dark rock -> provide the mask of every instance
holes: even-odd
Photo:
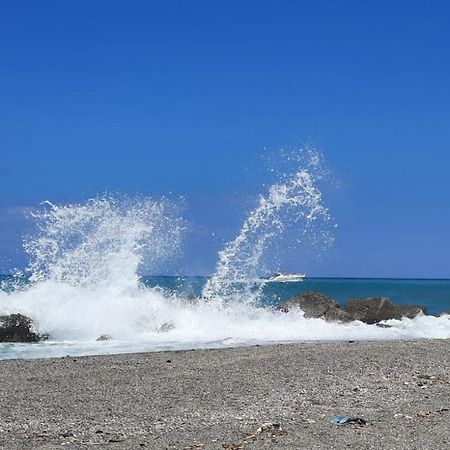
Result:
[[[399,320],[403,317],[412,318],[421,313],[426,314],[428,313],[424,307],[416,305],[401,305],[393,304],[388,298],[380,297],[374,297],[372,298],[365,298],[352,300],[348,301],[344,308],[345,312],[351,316],[355,320],[359,320],[368,324],[374,324],[384,320],[395,319]]]
[[[321,318],[330,321],[339,321],[348,322],[354,320],[358,320],[370,324],[376,324],[382,321],[392,319],[400,320],[402,317],[413,318],[421,313],[427,314],[427,309],[419,305],[402,305],[394,304],[388,299],[383,297],[363,298],[348,301],[342,310],[336,301],[318,292],[306,292],[287,301],[279,305],[277,309],[282,311],[287,312],[293,308],[298,308],[305,312],[305,318]],[[379,326],[389,326],[380,323]]]
[[[392,326],[390,325],[380,323],[376,323],[375,325],[380,328],[392,328]]]
[[[353,320],[351,316],[341,309],[336,301],[320,293],[314,292],[308,292],[295,297],[279,305],[277,309],[286,312],[295,307],[304,311],[306,318],[321,318],[332,321],[348,321]]]
[[[112,339],[113,338],[109,335],[103,334],[99,336],[96,340],[97,341],[107,341]]]
[[[174,329],[175,329],[175,325],[171,322],[164,322],[158,330],[158,332],[163,333],[171,331]]]
[[[285,434],[284,430],[283,429],[279,423],[266,422],[261,425],[256,432],[257,434],[266,433],[273,435],[273,436]]]
[[[12,314],[5,316],[0,316],[0,342],[36,342],[47,339],[49,335],[42,335],[33,331],[33,323],[31,319],[21,314]]]

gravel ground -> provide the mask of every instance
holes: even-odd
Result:
[[[0,448],[5,449],[101,448],[116,449],[258,449],[450,449],[450,340],[423,340],[421,341],[308,344],[86,357],[32,360],[0,361]],[[365,418],[366,424],[352,424],[333,427],[328,423],[335,416],[340,414]]]

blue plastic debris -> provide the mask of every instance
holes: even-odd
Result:
[[[330,422],[331,425],[336,426],[342,425],[348,422],[349,418],[349,417],[341,415],[337,415],[339,416],[335,416]]]
[[[340,415],[333,417],[333,419],[329,423],[333,426],[339,426],[349,424],[351,423],[359,425],[366,425],[366,420],[360,417],[351,417]]]

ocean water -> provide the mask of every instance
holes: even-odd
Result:
[[[444,312],[450,311],[450,279],[396,279],[374,278],[311,278],[307,277],[301,282],[291,282],[269,283],[264,285],[260,298],[261,305],[268,307],[276,307],[281,303],[297,295],[310,291],[320,292],[338,301],[341,306],[351,299],[384,296],[399,304],[419,304],[426,307],[429,314],[439,315]],[[189,298],[199,297],[207,281],[207,277],[157,276],[142,277],[143,285],[150,287],[161,287],[169,292]]]
[[[19,284],[13,277],[3,275],[0,296],[1,313],[21,312],[35,319],[38,331],[50,334],[50,341],[33,344],[0,344],[0,359],[73,356],[81,355],[202,348],[218,348],[246,345],[303,342],[317,342],[341,340],[372,340],[430,338],[450,338],[450,314],[439,317],[427,316],[388,322],[392,328],[382,328],[357,322],[348,324],[328,323],[320,319],[305,319],[301,311],[293,311],[286,314],[275,310],[276,305],[293,296],[311,290],[322,292],[343,303],[350,298],[383,295],[398,303],[418,303],[428,308],[429,313],[436,314],[450,310],[450,280],[354,279],[306,278],[303,282],[266,284],[259,295],[258,303],[238,302],[229,304],[204,299],[200,294],[209,280],[205,277],[142,277],[138,287],[120,292],[116,288],[71,286],[47,281],[32,285],[22,279]],[[111,341],[96,341],[102,335],[112,336]]]
[[[386,328],[355,321],[347,324],[326,322],[320,319],[306,319],[299,309],[284,314],[273,307],[296,294],[311,290],[322,292],[341,302],[354,298],[369,296],[388,296],[393,302],[425,305],[431,314],[450,310],[450,280],[307,279],[299,283],[266,283],[262,277],[279,268],[273,266],[273,254],[277,241],[288,231],[296,236],[289,244],[300,248],[306,240],[322,250],[333,243],[334,222],[322,194],[321,185],[324,175],[320,154],[309,150],[289,162],[293,170],[284,174],[259,197],[257,205],[248,215],[234,239],[226,244],[218,254],[216,267],[210,277],[145,277],[140,274],[157,272],[181,252],[185,225],[178,207],[165,199],[98,197],[81,204],[56,205],[46,201],[33,215],[37,228],[36,234],[27,238],[23,247],[29,256],[29,263],[23,275],[0,277],[0,315],[19,312],[32,318],[37,332],[49,334],[49,341],[35,344],[0,344],[0,359],[63,356],[238,346],[275,343],[434,338],[450,338],[450,315],[428,316],[389,321]],[[103,335],[111,336],[106,342],[96,340]],[[278,254],[277,262],[282,263],[284,255]]]

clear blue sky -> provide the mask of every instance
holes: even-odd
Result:
[[[318,143],[343,184],[340,192],[333,194],[331,207],[340,226],[335,247],[311,275],[450,277],[450,25],[450,6],[444,1],[145,1],[15,1],[0,4],[0,266],[4,272],[21,263],[20,236],[28,230],[21,212],[43,200],[82,201],[105,190],[130,193],[185,195],[187,217],[199,230],[179,269],[204,273],[211,270],[222,241],[234,236],[249,204],[265,180],[259,167],[261,159],[285,145],[294,147],[308,140]]]

